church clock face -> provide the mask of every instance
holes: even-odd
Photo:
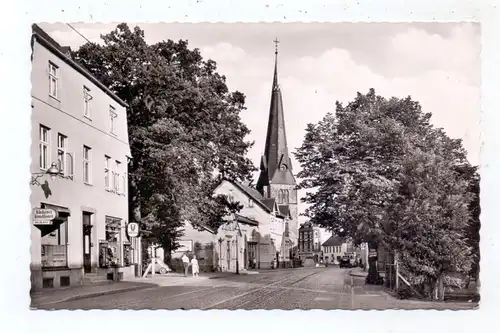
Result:
[[[283,164],[282,164],[280,168],[281,171],[286,171],[287,170],[287,166]]]

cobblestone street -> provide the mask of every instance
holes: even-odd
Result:
[[[478,303],[441,303],[422,301],[399,300],[389,295],[379,286],[368,286],[364,284],[363,278],[350,276],[349,269],[329,268],[308,268],[265,271],[259,274],[239,275],[230,275],[208,279],[202,278],[198,281],[191,277],[185,278],[186,282],[173,285],[162,284],[156,287],[53,304],[39,305],[38,309],[399,309],[470,309],[476,307]]]

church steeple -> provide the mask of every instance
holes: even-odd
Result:
[[[285,125],[283,105],[281,92],[278,83],[278,71],[277,67],[278,45],[279,41],[275,39],[275,62],[269,116],[264,156],[261,157],[260,176],[257,185],[257,189],[266,196],[264,189],[271,184],[297,185],[295,179],[292,173],[291,161],[288,149]]]
[[[275,46],[275,64],[274,71],[273,84],[272,89],[273,87],[273,91],[279,89],[278,82],[277,63],[278,48],[278,44],[279,42],[277,38],[274,40]]]

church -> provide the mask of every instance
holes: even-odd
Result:
[[[290,216],[289,227],[291,240],[297,245],[298,233],[298,205],[297,184],[293,172],[290,155],[287,144],[284,113],[281,90],[278,83],[278,77],[277,58],[278,52],[276,47],[275,56],[275,62],[269,116],[267,132],[264,155],[261,157],[260,166],[260,174],[256,188],[265,198],[271,198],[275,199],[281,210],[288,211]],[[276,46],[279,41],[275,40]]]
[[[222,181],[215,191],[216,195],[225,195],[232,201],[239,202],[243,207],[241,211],[228,219],[217,231],[216,238],[216,259],[219,270],[241,272],[252,269],[286,267],[292,267],[298,241],[298,199],[295,178],[293,174],[290,154],[287,144],[284,111],[281,91],[278,82],[278,61],[277,39],[276,42],[274,73],[272,87],[266,141],[263,154],[260,160],[260,174],[255,188],[248,185],[228,180]]]

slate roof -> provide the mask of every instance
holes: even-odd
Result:
[[[270,208],[263,202],[264,198],[258,191],[246,185],[227,179],[225,180],[227,181],[234,185],[252,199],[267,212],[269,213],[273,210]]]
[[[244,216],[237,214],[235,214],[236,220],[240,223],[241,223],[254,226],[258,226],[258,221],[254,220]]]
[[[249,186],[228,179],[224,179],[234,185],[248,196],[257,204],[267,212],[270,213],[274,210],[274,206],[276,202],[274,198],[264,198],[257,190],[252,188]],[[284,218],[285,217],[282,213],[279,207],[276,216]],[[284,205],[287,206],[289,205]]]
[[[269,198],[267,199],[263,199],[262,201],[271,211],[274,207],[275,203],[275,199],[273,198]]]
[[[340,237],[336,236],[331,236],[328,240],[323,243],[322,246],[341,246],[344,242],[345,244],[345,240]]]
[[[289,205],[285,204],[283,205],[278,205],[280,213],[285,216],[290,216],[290,209]]]

